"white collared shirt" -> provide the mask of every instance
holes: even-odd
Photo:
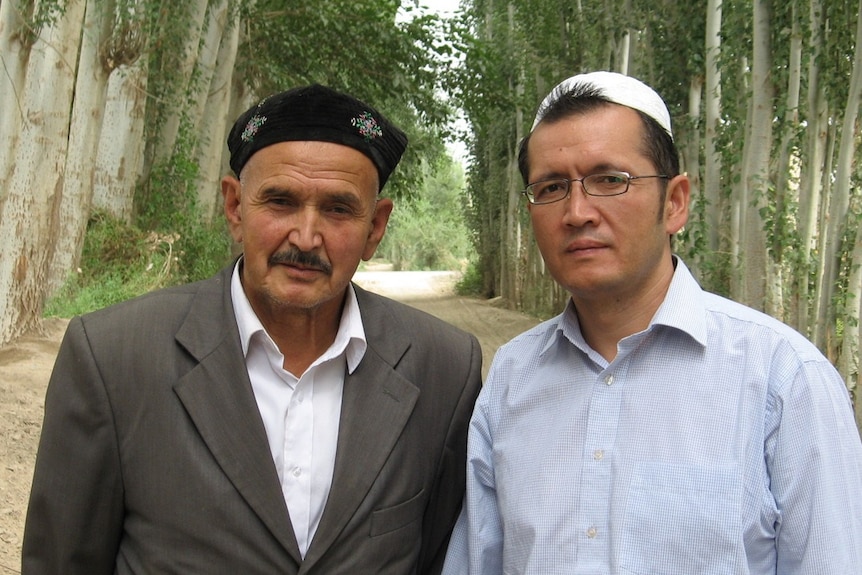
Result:
[[[263,420],[272,454],[299,548],[304,557],[320,522],[330,489],[333,475],[345,372],[353,373],[364,355],[367,345],[358,305],[352,285],[348,286],[345,304],[336,338],[328,349],[299,377],[283,369],[284,357],[255,314],[241,284],[239,261],[232,274],[231,294],[245,360],[257,404]]]

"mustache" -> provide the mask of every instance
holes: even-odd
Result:
[[[269,263],[274,265],[283,264],[291,264],[298,265],[303,267],[316,269],[330,275],[332,270],[332,266],[318,255],[312,252],[307,252],[296,249],[292,249],[287,251],[275,252],[269,259]]]

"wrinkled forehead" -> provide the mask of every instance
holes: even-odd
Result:
[[[333,143],[311,140],[278,142],[257,150],[249,159],[243,168],[239,178],[243,188],[250,191],[268,187],[307,192],[318,190],[345,190],[376,198],[379,187],[379,174],[373,162],[367,156],[351,147]]]

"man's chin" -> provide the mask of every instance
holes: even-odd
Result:
[[[576,298],[581,297],[591,297],[605,295],[615,290],[617,286],[608,273],[608,270],[600,270],[595,273],[586,273],[588,270],[583,270],[584,272],[557,279],[558,283],[565,287],[566,291]]]
[[[268,299],[272,307],[276,310],[284,312],[307,311],[313,310],[337,299],[340,305],[343,296],[343,289],[341,293],[334,293],[328,290],[323,290],[309,286],[303,286],[308,289],[304,289],[300,286],[294,286],[294,288],[299,288],[274,293],[270,292]]]

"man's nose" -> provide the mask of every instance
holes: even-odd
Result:
[[[561,202],[564,206],[565,211],[564,216],[564,224],[575,226],[583,226],[589,224],[595,224],[598,220],[598,212],[596,209],[594,198],[586,194],[582,182],[578,181],[570,181],[570,194]]]
[[[299,250],[308,252],[322,246],[322,238],[320,226],[320,217],[316,209],[309,207],[296,214],[291,223],[291,228],[288,234],[288,241]]]

